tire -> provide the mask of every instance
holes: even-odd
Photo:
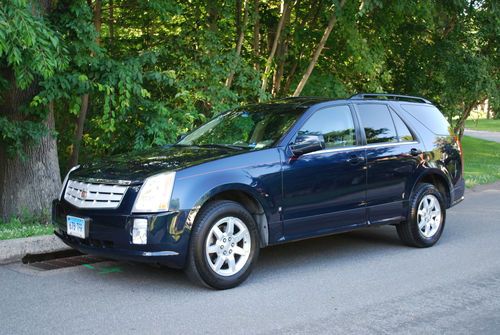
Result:
[[[185,270],[189,278],[195,283],[216,289],[227,289],[235,287],[242,283],[250,274],[259,254],[259,238],[255,221],[250,213],[237,202],[229,201],[214,201],[205,205],[198,215],[192,230],[189,248],[187,265]],[[233,228],[232,235],[230,230],[231,224]]]
[[[407,220],[396,226],[398,234],[403,243],[409,246],[424,248],[433,246],[440,239],[445,225],[446,215],[446,208],[443,196],[432,184],[422,183],[417,185],[410,198],[409,203],[409,207]]]

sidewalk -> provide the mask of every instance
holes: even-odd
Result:
[[[481,131],[477,130],[465,129],[464,134],[464,135],[472,137],[496,142],[500,143],[500,132]]]

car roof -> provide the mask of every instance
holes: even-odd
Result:
[[[272,100],[268,102],[248,105],[239,108],[250,111],[252,111],[286,112],[303,111],[317,104],[328,102],[338,102],[342,101],[349,102],[357,101],[374,102],[397,103],[425,104],[432,105],[431,101],[418,97],[388,94],[359,94],[351,96],[350,98],[337,98],[317,97],[313,96],[309,97],[291,97]]]

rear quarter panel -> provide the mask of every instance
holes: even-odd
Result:
[[[412,115],[406,111],[397,104],[392,105],[417,135],[419,140],[423,145],[425,149],[423,153],[421,162],[414,176],[409,182],[407,186],[407,199],[409,196],[414,186],[424,177],[429,174],[437,174],[445,179],[450,192],[450,202],[452,203],[459,198],[463,196],[465,186],[462,173],[461,148],[450,128],[449,134],[438,135],[434,133],[423,124],[426,120],[418,120]]]

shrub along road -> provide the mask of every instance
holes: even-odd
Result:
[[[21,264],[0,266],[0,334],[60,334],[76,331],[80,334],[115,334],[134,333],[157,334],[186,333],[224,333],[228,331],[235,334],[262,333],[441,333],[465,334],[469,333],[500,334],[500,210],[498,206],[500,187],[499,183],[466,191],[466,201],[450,210],[444,236],[434,248],[416,249],[400,245],[393,227],[372,228],[345,234],[264,249],[254,273],[241,287],[226,291],[214,291],[193,286],[180,271],[120,262],[101,263],[58,270],[39,272]]]

